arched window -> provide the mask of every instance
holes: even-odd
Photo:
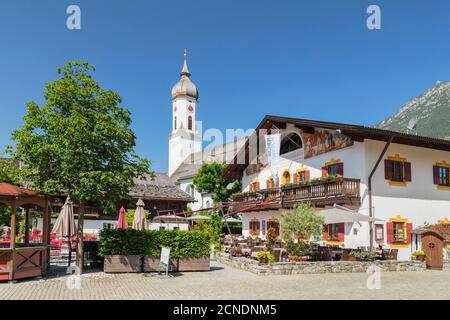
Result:
[[[289,171],[285,171],[283,174],[282,179],[282,183],[283,185],[287,185],[291,183],[291,176]]]
[[[186,193],[188,193],[193,199],[194,197],[195,188],[194,185],[191,184],[187,186],[186,189]]]
[[[255,180],[250,184],[250,192],[256,192],[260,190],[260,186],[259,181]]]
[[[188,116],[188,130],[194,130],[192,129],[193,127],[192,120],[192,116]]]
[[[300,136],[296,133],[292,133],[288,135],[281,141],[280,150],[280,155],[282,155],[293,151],[302,148],[302,141]]]
[[[205,206],[207,207],[205,208],[210,208],[210,202],[211,201],[207,200]]]
[[[177,128],[177,118],[175,115],[174,120],[174,130],[178,129]]]
[[[267,189],[271,189],[275,187],[274,184],[273,178],[271,177],[269,177],[266,181],[266,187]]]

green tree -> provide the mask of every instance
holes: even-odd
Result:
[[[302,203],[291,209],[282,213],[280,221],[281,237],[286,241],[296,239],[300,241],[303,240],[309,240],[312,236],[316,237],[320,237],[322,233],[324,221],[324,218],[316,213],[313,207],[308,204]]]
[[[217,162],[213,162],[211,163],[205,163],[201,166],[193,180],[193,182],[199,192],[204,192],[213,193],[213,199],[214,203],[226,202],[230,200],[230,196],[234,193],[240,192],[242,184],[241,185],[241,180],[238,179],[232,180],[224,178],[223,175],[225,169],[228,165]]]
[[[17,163],[12,159],[5,158],[1,159],[0,157],[0,182],[3,182],[16,185],[20,184],[22,182],[20,173],[20,169]]]
[[[114,202],[127,195],[135,177],[140,177],[149,172],[150,161],[139,157],[134,151],[136,137],[130,127],[132,121],[130,112],[120,106],[121,98],[116,92],[104,89],[92,77],[94,67],[86,62],[69,61],[65,66],[58,69],[59,78],[45,85],[44,93],[45,103],[43,107],[34,102],[28,102],[24,125],[13,132],[12,138],[16,143],[16,149],[13,155],[15,160],[21,160],[24,164],[23,170],[26,178],[32,182],[35,188],[47,193],[67,192],[72,200],[79,205],[77,264],[82,271],[83,248],[82,243],[85,202],[90,201],[97,202],[104,208],[111,208]]]
[[[215,246],[218,250],[220,247],[220,238],[223,228],[223,222],[221,216],[217,213],[213,213],[209,215],[210,219],[211,220],[199,221],[194,222],[194,229],[200,231],[204,232],[209,235],[211,241]]]
[[[7,158],[0,158],[0,184],[1,182],[18,185],[22,182],[20,175],[20,169],[16,162],[11,159]],[[4,205],[0,204],[0,226],[5,226],[10,224],[10,217],[11,211],[9,206]]]

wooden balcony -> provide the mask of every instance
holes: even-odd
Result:
[[[294,184],[283,186],[278,189],[266,189],[256,192],[236,194],[232,197],[234,202],[243,202],[254,201],[256,203],[262,201],[268,201],[275,200],[272,204],[255,208],[248,211],[255,211],[282,208],[291,208],[297,203],[308,202],[315,206],[323,206],[337,204],[343,204],[360,205],[360,179],[338,178],[330,181],[319,181],[306,184]],[[234,210],[238,210],[243,208],[252,206],[252,203],[247,203],[236,206]]]

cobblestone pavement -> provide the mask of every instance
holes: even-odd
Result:
[[[54,277],[49,279],[21,281],[14,284],[0,283],[0,300],[9,299],[170,299],[325,299],[450,299],[450,271],[401,272],[381,273],[381,290],[368,290],[366,284],[368,275],[363,273],[345,274],[328,274],[273,276],[260,276],[244,271],[239,270],[213,262],[211,272],[184,273],[167,278],[153,274],[105,274],[101,272],[95,272],[82,275],[81,290],[70,290],[66,288],[67,276]]]

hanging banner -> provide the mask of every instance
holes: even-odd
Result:
[[[271,176],[272,176],[274,183],[276,183],[278,176],[278,166],[280,153],[281,135],[282,134],[273,134],[269,135],[265,135],[266,148],[266,152],[268,160],[268,163],[270,167]]]

